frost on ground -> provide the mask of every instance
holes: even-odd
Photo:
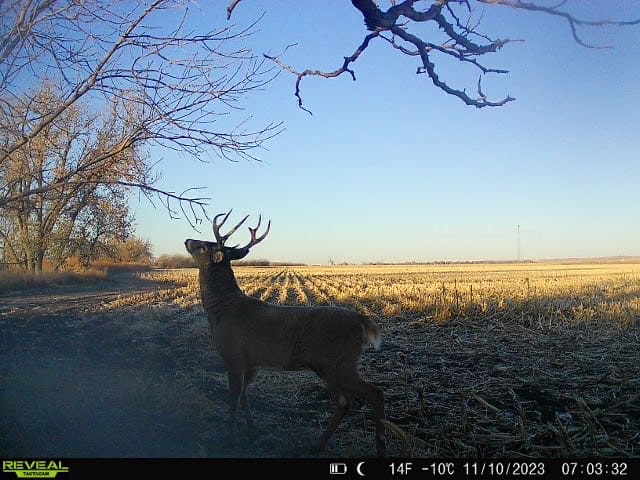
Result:
[[[238,275],[242,288],[249,294],[268,301],[299,304],[340,303],[375,316],[384,331],[381,351],[367,350],[362,361],[363,376],[385,390],[390,456],[471,457],[627,456],[640,453],[640,299],[639,269],[546,267],[480,268],[450,266],[428,271],[403,267],[373,267],[349,269],[241,269]],[[0,298],[0,456],[39,457],[277,457],[308,456],[305,447],[315,441],[332,413],[332,403],[320,379],[306,372],[262,372],[249,393],[259,433],[251,440],[241,424],[239,446],[227,446],[226,372],[211,345],[193,270],[122,276],[107,284],[66,287]],[[357,403],[330,443],[326,456],[370,456],[375,453],[369,407]]]

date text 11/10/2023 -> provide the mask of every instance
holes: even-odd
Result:
[[[519,461],[459,461],[405,462],[392,462],[387,465],[389,473],[394,476],[408,476],[415,472],[420,472],[427,475],[448,477],[453,476],[469,477],[486,476],[523,476],[540,477],[551,476],[555,478],[559,476],[571,478],[580,476],[607,477],[628,477],[630,473],[629,462],[624,460],[598,461],[571,461],[555,459],[523,462]]]

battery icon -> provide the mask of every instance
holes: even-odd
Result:
[[[332,475],[343,475],[347,473],[347,465],[344,463],[330,463],[330,467],[329,472]]]

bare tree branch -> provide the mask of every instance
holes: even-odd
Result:
[[[192,187],[178,194],[178,193],[154,187],[145,182],[133,182],[121,180],[102,180],[93,183],[101,185],[114,185],[137,189],[143,195],[155,206],[154,197],[161,201],[162,205],[173,219],[185,218],[192,228],[197,230],[196,225],[202,222],[202,217],[207,218],[206,209],[212,197],[202,197],[189,195],[191,191],[203,190],[207,187]],[[67,184],[87,184],[92,182],[67,182]],[[177,203],[181,216],[174,206],[172,202]]]
[[[501,106],[507,103],[515,100],[515,98],[508,96],[501,100],[496,102],[487,100],[486,96],[480,92],[480,88],[478,88],[480,96],[475,99],[468,96],[464,90],[459,90],[452,88],[439,78],[435,70],[435,65],[430,61],[428,47],[422,40],[398,27],[392,29],[393,33],[416,47],[422,60],[422,67],[418,67],[417,74],[426,73],[432,81],[434,85],[449,94],[460,98],[465,104],[479,108],[490,106]]]
[[[11,162],[11,158],[35,141],[68,110],[82,100],[88,100],[97,110],[116,104],[122,105],[116,113],[131,125],[119,142],[112,142],[108,148],[51,178],[48,184],[17,190],[0,182],[0,207],[60,186],[69,181],[81,181],[85,174],[129,148],[155,145],[174,150],[201,160],[210,153],[229,160],[257,159],[255,153],[267,141],[282,130],[282,123],[272,123],[256,128],[242,111],[242,101],[250,92],[263,89],[279,72],[268,60],[254,54],[242,44],[255,30],[255,23],[239,30],[232,26],[197,32],[189,30],[189,20],[193,14],[193,3],[188,0],[134,0],[130,2],[87,0],[70,2],[66,0],[0,0],[0,129],[0,167]],[[45,83],[56,86],[58,100],[36,114],[30,104],[33,90]],[[181,201],[198,203],[186,195]],[[173,192],[164,192],[169,199]]]
[[[331,72],[325,72],[318,70],[306,70],[302,72],[298,72],[288,65],[284,64],[277,56],[270,56],[264,53],[264,57],[274,62],[283,69],[297,76],[295,87],[295,95],[298,100],[298,107],[312,115],[312,112],[304,107],[300,92],[300,81],[306,76],[320,76],[326,78],[334,78],[348,72],[354,82],[356,79],[355,72],[349,68],[349,65],[357,60],[367,47],[372,39],[376,37],[380,34],[380,30],[376,30],[366,36],[362,42],[351,56],[344,57],[343,65],[339,68]]]
[[[479,30],[484,11],[475,20],[471,0],[416,0],[392,1],[386,10],[379,6],[383,2],[371,0],[351,0],[351,4],[361,13],[366,27],[371,33],[367,34],[353,56],[346,57],[342,68],[331,72],[314,69],[299,70],[285,63],[280,56],[264,55],[281,68],[296,76],[295,93],[300,109],[311,113],[303,104],[300,88],[301,79],[309,75],[332,78],[348,72],[355,81],[355,75],[351,64],[355,62],[374,39],[381,38],[402,54],[421,58],[417,74],[425,74],[437,88],[462,100],[465,104],[479,108],[501,106],[514,100],[511,96],[492,101],[482,91],[478,82],[478,97],[473,98],[463,89],[452,87],[436,73],[436,55],[444,55],[475,66],[484,74],[506,74],[507,70],[486,66],[479,58],[496,52],[508,44],[523,41],[522,39],[494,39]],[[574,40],[580,45],[590,48],[610,48],[606,46],[595,46],[584,41],[578,32],[578,27],[630,26],[640,24],[640,20],[624,21],[602,20],[584,20],[562,9],[568,2],[563,0],[552,6],[545,6],[519,0],[475,0],[480,7],[504,6],[519,10],[541,13],[566,20]],[[445,37],[444,41],[429,40],[425,35],[414,31],[415,27],[426,23],[435,24]],[[233,0],[227,9],[229,19],[241,0]],[[384,35],[389,31],[393,36]]]
[[[241,0],[232,0],[231,4],[228,6],[227,11],[227,17],[228,21],[230,19],[234,9]]]
[[[621,21],[603,20],[589,21],[580,19],[569,13],[564,11],[560,11],[559,8],[565,5],[568,1],[562,1],[556,5],[547,7],[538,5],[528,2],[523,2],[519,0],[477,0],[478,2],[486,4],[507,6],[516,9],[531,11],[542,13],[563,18],[568,22],[572,34],[575,41],[582,46],[588,48],[601,49],[612,48],[612,46],[602,46],[592,45],[585,42],[578,36],[577,26],[590,26],[594,27],[611,26],[630,26],[640,24],[640,19],[629,21]]]

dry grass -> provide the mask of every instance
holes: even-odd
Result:
[[[382,350],[366,352],[362,362],[363,376],[384,389],[389,423],[389,454],[401,456],[504,456],[515,457],[584,456],[640,456],[640,265],[528,265],[419,266],[235,268],[240,285],[249,295],[275,302],[295,304],[345,304],[374,316],[383,329]],[[96,313],[121,317],[124,311],[132,333],[142,338],[164,329],[171,338],[174,359],[193,395],[226,388],[224,370],[219,358],[210,351],[206,318],[200,306],[196,270],[146,272],[142,277],[170,283],[172,288],[142,295],[123,297],[96,308]],[[263,372],[252,389],[252,397],[258,401],[258,420],[268,432],[249,451],[235,451],[234,455],[274,455],[273,436],[294,437],[302,444],[311,442],[331,415],[331,403],[319,380],[311,374]],[[373,450],[373,428],[368,407],[356,408],[332,441],[333,455],[348,456],[370,455]],[[223,400],[216,406],[226,412]]]
[[[107,274],[120,273],[143,272],[152,270],[152,268],[149,264],[140,262],[114,262],[101,260],[94,262],[91,266],[93,270],[98,270],[106,272]]]
[[[0,271],[0,293],[18,290],[25,290],[38,287],[51,287],[61,285],[91,281],[97,281],[106,279],[108,274],[105,270],[91,269],[81,272],[44,272],[40,275],[36,275],[32,273],[28,272]]]

